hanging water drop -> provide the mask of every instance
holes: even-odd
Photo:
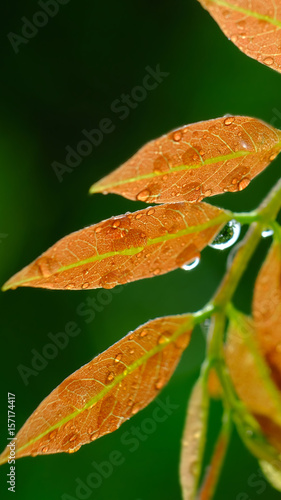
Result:
[[[200,258],[198,257],[197,256],[194,260],[187,264],[183,264],[185,265],[181,266],[181,270],[182,269],[186,271],[189,271],[193,269],[198,266],[198,265],[200,262]]]
[[[269,228],[270,229],[267,229],[263,231],[262,232],[262,237],[265,238],[272,236],[274,233],[274,231],[273,230]]]
[[[231,246],[237,241],[240,235],[241,227],[240,223],[239,223],[235,220],[230,220],[224,227],[221,232],[220,232],[209,246],[216,249],[223,250],[230,247]]]

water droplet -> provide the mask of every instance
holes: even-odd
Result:
[[[112,227],[114,228],[118,228],[119,227],[121,223],[120,220],[117,220],[113,222]]]
[[[75,286],[75,284],[71,283],[68,284],[63,288],[68,289],[69,289],[69,290],[74,288]]]
[[[134,339],[134,335],[130,335],[129,338],[129,340],[133,340]]]
[[[48,447],[46,446],[42,448],[42,452],[45,453],[47,453],[48,449]]]
[[[74,448],[69,448],[68,453],[73,453],[78,451],[81,447],[81,445],[79,445]]]
[[[95,440],[97,436],[94,434],[90,437],[90,441],[94,441]]]
[[[277,157],[277,153],[273,153],[270,157],[269,160],[272,161]]]
[[[264,64],[270,66],[274,63],[274,59],[271,57],[266,57],[263,61]]]
[[[127,403],[127,404],[129,407],[133,406],[133,399],[130,398]]]
[[[148,214],[149,216],[154,214],[155,210],[156,209],[151,209],[147,212],[147,216]]]
[[[161,379],[157,381],[155,385],[156,390],[161,390],[165,384],[165,380],[163,379]]]
[[[148,333],[147,330],[142,330],[142,332],[140,332],[140,336],[143,337],[145,337],[147,334]]]
[[[230,247],[231,246],[237,241],[240,235],[241,227],[240,223],[234,220],[230,220],[224,227],[221,232],[220,232],[209,246],[216,249],[223,250]]]
[[[134,352],[134,349],[131,349],[129,352],[131,355],[134,354],[135,350]]]
[[[207,190],[204,194],[205,197],[207,197],[211,196],[212,192],[212,190],[208,189],[210,190]]]
[[[113,381],[115,376],[114,372],[110,372],[107,376],[107,380],[108,382],[112,382]],[[116,361],[116,357],[115,360],[115,362],[117,362],[119,361]]]
[[[82,284],[82,289],[86,289],[89,288],[89,284],[90,283],[86,282]]]
[[[89,435],[93,433],[94,430],[93,427],[89,427],[87,431]]]
[[[184,264],[181,268],[186,271],[189,271],[193,269],[198,266],[198,265],[200,262],[200,258],[198,257],[196,257],[193,261],[187,264]]]
[[[102,230],[102,228],[101,227],[97,227],[95,230],[96,233],[100,233]]]
[[[158,344],[162,344],[166,342],[167,340],[166,336],[165,335],[161,335],[158,340]]]
[[[224,125],[229,126],[234,122],[235,118],[233,117],[227,117],[224,121]]]
[[[115,363],[119,363],[121,361],[122,357],[122,353],[118,353],[115,357]]]
[[[241,191],[245,189],[249,184],[250,183],[250,179],[246,178],[243,179],[239,182],[238,187],[239,191]]]
[[[263,231],[262,232],[262,237],[265,238],[272,236],[274,233],[274,231],[273,230],[269,228],[270,229],[267,229]]]
[[[131,413],[134,415],[140,411],[140,406],[137,404],[135,404],[132,408]]]
[[[55,430],[54,430],[49,434],[49,438],[50,440],[54,439],[58,431],[56,428]]]
[[[157,270],[156,268],[153,272],[153,275],[159,275],[161,271],[158,267]]]
[[[138,199],[136,200],[142,201],[146,201],[149,197],[150,195],[150,191],[147,189],[145,189],[143,190],[137,194],[136,198]]]
[[[230,38],[233,43],[236,43],[237,41],[237,35],[232,35]]]
[[[174,141],[178,141],[177,142],[181,140],[182,136],[182,133],[179,131],[178,131],[174,133],[173,137]]]
[[[141,219],[139,218],[143,217],[143,213],[138,213],[135,218],[137,219]]]

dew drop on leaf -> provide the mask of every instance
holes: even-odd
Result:
[[[274,232],[272,229],[267,229],[263,231],[262,232],[262,237],[265,238],[272,236]]]
[[[193,261],[187,264],[183,264],[185,265],[181,266],[181,270],[182,269],[186,271],[189,271],[193,269],[198,266],[198,265],[200,262],[200,258],[198,257],[196,257]]]
[[[209,246],[216,249],[223,250],[232,246],[238,239],[240,235],[241,227],[240,223],[239,223],[235,220],[230,220],[224,227],[221,232],[220,232]]]

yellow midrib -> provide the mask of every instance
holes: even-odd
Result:
[[[258,13],[245,8],[234,5],[232,3],[222,0],[207,0],[206,4],[207,3],[212,3],[219,6],[225,7],[237,12],[244,14],[249,17],[253,17],[259,20],[262,20],[280,28],[281,28],[281,21],[280,21],[269,16]],[[205,4],[205,2],[202,3]]]
[[[238,152],[234,152],[227,155],[211,158],[205,161],[200,164],[192,165],[180,165],[173,167],[166,171],[160,172],[151,172],[147,174],[142,175],[125,179],[108,184],[102,185],[98,182],[90,188],[90,193],[94,193],[104,191],[113,187],[114,187],[129,183],[137,182],[141,180],[168,175],[172,173],[186,170],[186,171],[203,167],[209,165],[237,158],[251,154],[253,152],[245,151],[240,151]],[[110,177],[113,174],[109,174]]]
[[[176,233],[170,234],[166,234],[162,236],[152,239],[148,239],[146,245],[142,247],[134,247],[122,250],[123,251],[115,251],[109,252],[105,254],[99,255],[95,255],[87,259],[82,260],[62,267],[55,272],[51,275],[45,278],[48,279],[52,276],[77,267],[97,261],[100,261],[105,259],[111,257],[118,255],[134,255],[141,252],[147,247],[155,244],[160,243],[177,238],[196,232],[203,231],[203,230],[216,225],[219,225],[231,219],[230,215],[226,212],[223,211],[219,216],[206,222],[206,223],[196,226],[190,226]],[[4,285],[2,289],[4,291],[11,287],[15,287],[19,286],[23,283],[31,282],[31,281],[44,279],[45,277],[36,276],[32,276],[34,277],[27,278],[17,282],[13,282],[6,286]]]
[[[18,453],[42,438],[49,433],[55,430],[74,418],[81,413],[94,405],[100,400],[117,385],[125,379],[128,375],[141,366],[149,359],[173,342],[181,335],[190,331],[193,327],[193,318],[189,315],[183,315],[183,319],[185,316],[187,319],[175,332],[171,337],[161,344],[158,344],[131,365],[125,368],[122,374],[116,376],[113,382],[105,387],[95,396],[87,402],[81,410],[77,410],[54,425],[52,426],[42,433],[29,441],[29,442],[17,449],[17,453]],[[0,464],[6,462],[6,460],[1,460]],[[123,341],[127,338],[125,337]]]

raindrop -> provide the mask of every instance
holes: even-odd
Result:
[[[209,246],[216,249],[223,250],[230,247],[231,246],[237,241],[240,235],[241,227],[240,223],[239,223],[235,220],[230,220],[224,227],[221,232],[220,232]]]
[[[211,323],[211,321],[208,317],[205,321],[200,324],[201,330],[205,338],[207,339],[209,330]]]
[[[141,201],[145,201],[144,202],[148,199],[150,195],[150,191],[147,189],[145,189],[140,192],[139,192],[137,196],[136,195],[137,200]]]
[[[266,57],[263,61],[263,63],[269,66],[270,66],[274,63],[274,59],[271,57]]]
[[[112,227],[114,228],[118,228],[119,227],[121,223],[120,220],[115,220],[113,223]]]
[[[250,179],[246,178],[242,179],[238,184],[238,188],[240,192],[241,191],[245,189],[249,184],[250,183]]]
[[[141,337],[145,337],[147,334],[147,330],[143,330],[140,334]]]
[[[178,141],[177,142],[181,140],[182,134],[180,131],[178,131],[174,133],[173,137],[174,141]]]
[[[115,376],[114,372],[110,372],[107,377],[107,381],[110,382],[112,382],[113,381]],[[116,362],[116,359],[115,360]]]
[[[233,117],[228,117],[224,120],[224,123],[226,126],[230,126],[235,120],[235,118]]]
[[[120,362],[122,358],[122,354],[120,353],[118,353],[115,358],[115,363],[119,363]]]
[[[274,233],[274,231],[273,230],[269,228],[270,229],[267,229],[263,231],[262,232],[262,237],[265,238],[272,236]]]
[[[198,266],[198,265],[200,262],[200,258],[198,257],[197,256],[194,260],[187,264],[185,264],[180,268],[186,271],[192,270],[193,269]]]

